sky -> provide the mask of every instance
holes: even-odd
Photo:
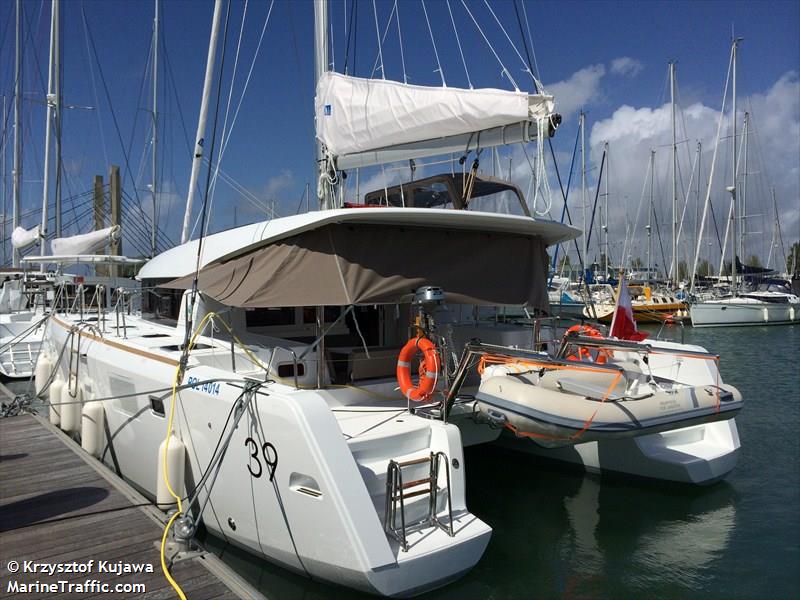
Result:
[[[480,27],[479,32],[461,0],[398,1],[388,0],[330,0],[332,68],[360,76],[384,77],[424,85],[472,86],[514,89],[505,69],[522,90],[533,91],[526,65],[523,32],[535,57],[535,69],[547,92],[554,94],[563,123],[552,141],[560,174],[567,181],[580,111],[586,112],[587,202],[590,215],[605,141],[608,145],[608,251],[612,259],[646,257],[645,229],[649,202],[648,160],[655,148],[654,206],[665,252],[668,256],[671,209],[671,119],[667,64],[675,60],[679,125],[678,144],[681,209],[689,189],[680,258],[690,260],[714,148],[733,35],[741,39],[737,74],[739,131],[745,110],[749,111],[746,257],[755,254],[763,264],[769,258],[774,225],[771,191],[774,187],[785,246],[800,238],[800,2],[524,2],[498,0],[488,3],[511,40],[511,44],[483,0],[465,2]],[[209,219],[210,232],[261,219],[271,210],[283,215],[306,209],[305,188],[311,182],[310,208],[314,208],[313,5],[309,0],[231,2],[219,99],[212,108],[207,139],[215,138],[215,158],[224,146]],[[151,54],[154,3],[143,0],[66,0],[62,2],[63,87],[63,163],[67,233],[91,227],[83,206],[94,175],[107,173],[109,164],[120,165],[134,221],[150,218]],[[158,224],[165,234],[162,245],[178,240],[186,196],[213,8],[211,0],[161,0],[158,110]],[[23,226],[34,226],[41,203],[50,2],[24,0],[23,5]],[[731,172],[729,94],[710,198],[720,237],[724,235]],[[14,1],[0,2],[0,90],[10,110],[14,84]],[[489,174],[498,168],[527,191],[532,174],[520,146],[482,157],[482,169]],[[361,193],[411,176],[401,164],[359,173]],[[575,225],[582,227],[580,155],[572,176],[569,206]],[[5,194],[10,208],[11,115],[5,114]],[[552,163],[547,165],[552,196],[550,216],[558,221],[563,203]],[[719,243],[711,226],[711,237],[702,244],[701,257],[719,261]],[[147,249],[140,223],[128,243],[130,255]],[[392,17],[382,49],[383,71],[379,67],[376,21],[381,34]],[[595,230],[588,258],[598,260],[602,239]],[[702,143],[699,174],[692,174],[698,140]],[[420,165],[415,176],[433,175],[438,167]],[[654,264],[668,262],[654,241]]]

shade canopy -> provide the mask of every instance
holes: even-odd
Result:
[[[546,286],[547,261],[546,244],[540,235],[490,232],[476,229],[447,229],[409,225],[399,226],[367,222],[337,223],[333,222],[284,238],[253,245],[235,256],[221,258],[203,267],[198,274],[198,289],[225,305],[247,308],[391,303],[408,301],[416,289],[424,285],[435,285],[443,288],[450,302],[485,305],[514,305],[546,310],[548,305]],[[187,288],[194,277],[187,276],[171,282],[168,287]]]

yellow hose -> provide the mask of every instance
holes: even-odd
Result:
[[[165,556],[167,537],[170,529],[175,521],[182,513],[182,503],[180,495],[176,493],[172,487],[169,479],[167,455],[172,431],[179,378],[182,371],[180,363],[175,372],[173,379],[169,413],[162,465],[163,471],[163,478],[170,495],[176,500],[177,510],[168,521],[163,531],[160,549],[160,559],[162,570],[166,578],[181,600],[186,600],[185,594],[178,583],[172,577],[166,564]],[[199,333],[203,328],[208,320],[214,317],[216,313],[210,312],[204,316],[192,337],[186,350],[187,357],[194,344]]]

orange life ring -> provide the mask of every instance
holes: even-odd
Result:
[[[608,351],[603,349],[598,350],[596,358],[593,358],[590,351],[587,347],[577,346],[577,354],[572,354],[567,356],[567,360],[574,361],[593,361],[599,364],[605,364],[609,357]],[[567,330],[566,334],[567,336],[573,333],[595,338],[602,338],[604,337],[600,331],[588,325],[574,325]]]
[[[399,353],[396,372],[400,389],[405,397],[414,401],[422,401],[428,398],[433,392],[436,384],[439,368],[439,358],[435,345],[427,338],[421,336],[409,339],[409,340]],[[419,371],[419,384],[415,387],[411,380],[411,361],[418,351],[423,352],[423,360],[420,364]]]

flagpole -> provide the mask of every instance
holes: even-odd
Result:
[[[615,302],[615,306],[611,324],[609,330],[609,336],[614,329],[614,326],[617,318],[622,289],[625,280],[624,277],[624,270],[620,269],[619,272],[619,277],[620,281],[616,296]]]

